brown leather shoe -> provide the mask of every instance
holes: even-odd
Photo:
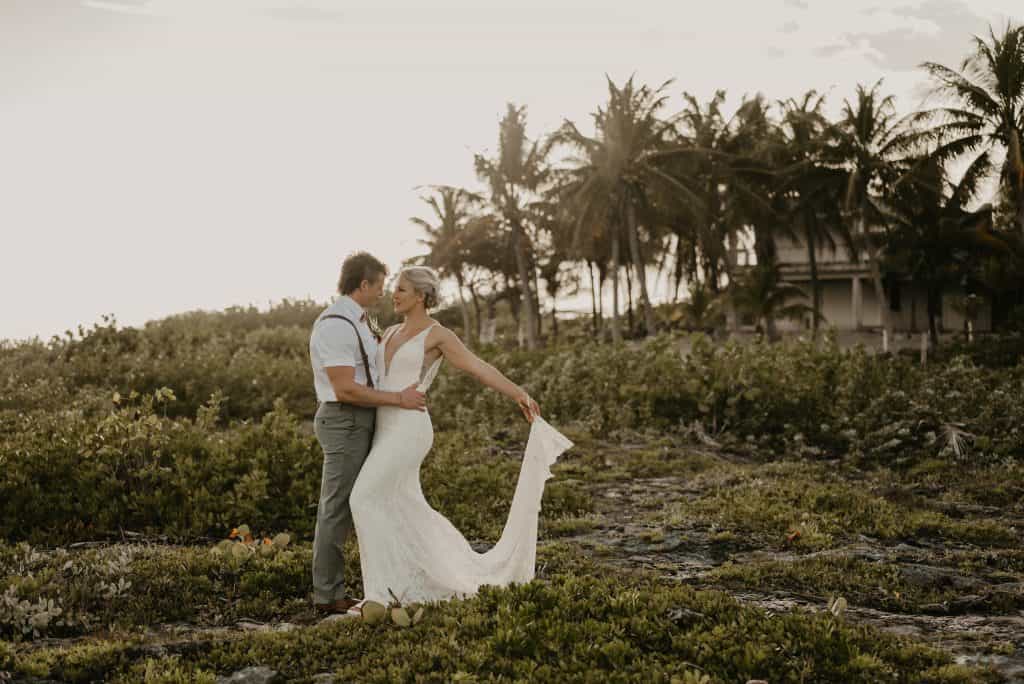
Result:
[[[314,603],[314,608],[318,613],[327,614],[342,614],[346,613],[354,606],[358,603],[358,600],[347,598],[343,598],[327,604]]]

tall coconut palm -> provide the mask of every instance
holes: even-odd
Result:
[[[419,197],[430,207],[433,215],[432,219],[413,217],[409,220],[423,229],[428,236],[417,241],[428,248],[429,252],[416,260],[437,270],[442,277],[452,277],[456,282],[465,336],[471,340],[473,336],[468,305],[464,296],[466,260],[466,231],[468,223],[473,217],[473,211],[484,201],[481,196],[462,188],[441,185],[429,186],[434,194]]]
[[[643,226],[638,216],[649,209],[654,196],[696,204],[700,201],[686,182],[666,170],[669,161],[684,151],[670,141],[677,117],[659,118],[668,99],[663,91],[672,81],[667,81],[655,90],[645,85],[636,87],[632,77],[620,88],[608,77],[608,101],[592,115],[595,123],[596,135],[592,137],[583,135],[572,122],[566,121],[555,138],[587,152],[588,174],[584,173],[580,179],[581,203],[597,205],[611,214],[613,224],[624,228],[632,262],[639,284],[646,334],[655,333],[654,315],[646,283],[646,262],[640,237],[642,228],[651,232],[653,225]],[[612,244],[613,260],[618,252],[618,240]],[[613,275],[613,290],[616,282],[617,270]]]
[[[787,237],[795,241],[799,239],[794,224],[789,218],[789,178],[782,172],[790,155],[783,132],[771,112],[771,106],[760,93],[750,97],[745,96],[734,117],[733,133],[726,148],[730,155],[732,176],[726,188],[726,202],[732,221],[753,231],[753,248],[757,264],[775,263],[777,258],[776,238]],[[766,333],[770,340],[777,338],[774,310],[766,309],[764,324]]]
[[[990,26],[988,41],[976,35],[973,39],[973,50],[963,61],[958,71],[934,62],[926,62],[921,65],[936,82],[936,91],[954,100],[953,106],[934,109],[919,114],[919,120],[934,124],[929,133],[940,145],[935,152],[942,161],[976,153],[975,160],[985,158],[987,165],[984,169],[986,176],[999,170],[999,179],[1005,195],[1012,202],[1017,231],[1024,237],[1024,160],[1022,156],[1022,139],[1024,135],[1024,26],[1008,24],[999,37]]]
[[[807,249],[812,293],[812,330],[816,340],[821,319],[822,298],[817,260],[819,246],[835,251],[837,247],[836,237],[841,237],[850,251],[854,251],[851,238],[839,214],[844,179],[835,152],[834,129],[823,113],[824,97],[812,90],[799,99],[789,99],[781,103],[783,114],[780,129],[783,134],[788,158],[786,167],[781,173],[791,212],[797,223],[800,235]]]
[[[548,147],[529,140],[526,134],[526,108],[508,103],[506,112],[499,125],[499,140],[496,158],[488,158],[480,154],[475,155],[475,166],[478,177],[489,185],[490,201],[511,232],[512,245],[517,267],[517,273],[526,320],[526,344],[529,349],[536,349],[538,344],[538,313],[535,309],[532,288],[533,279],[530,266],[532,262],[525,223],[528,219],[527,205],[548,179],[549,168],[546,162]]]
[[[871,87],[857,85],[855,101],[845,100],[837,130],[839,137],[839,154],[848,173],[844,205],[844,211],[858,254],[863,253],[867,258],[880,317],[880,324],[890,338],[892,333],[889,310],[882,282],[881,263],[885,240],[885,222],[874,207],[871,198],[881,196],[885,188],[893,183],[898,175],[896,160],[906,153],[916,136],[908,124],[910,119],[897,117],[894,98],[890,95],[882,97],[880,80]]]
[[[620,218],[614,177],[609,173],[608,148],[601,139],[581,135],[570,122],[566,122],[555,137],[556,141],[568,143],[575,149],[567,160],[568,166],[558,170],[554,190],[560,201],[576,217],[571,229],[568,251],[571,256],[584,259],[596,265],[600,273],[597,283],[599,289],[607,274],[607,265],[611,264],[612,296],[611,335],[614,343],[623,340],[620,322],[619,273],[621,269]]]
[[[542,236],[538,272],[545,285],[545,291],[551,301],[552,338],[558,339],[558,323],[557,312],[558,296],[564,292],[577,293],[582,280],[578,257],[572,256],[572,245],[576,224],[571,205],[562,201],[561,188],[556,180],[546,191],[544,199],[532,206],[536,224]],[[596,293],[592,293],[594,308],[596,313]]]
[[[744,98],[734,115],[727,119],[721,114],[726,92],[720,90],[703,108],[694,96],[684,92],[686,104],[682,113],[682,137],[694,153],[684,162],[695,166],[686,173],[693,178],[703,201],[703,210],[695,222],[694,235],[703,273],[714,292],[720,291],[723,272],[732,281],[735,277],[737,253],[735,248],[740,236],[752,228],[759,262],[774,258],[774,236],[787,225],[783,220],[774,166],[781,145],[776,125],[770,120],[767,105],[762,97]],[[735,322],[735,311],[730,310],[730,316]],[[775,323],[769,318],[768,325],[773,328]]]
[[[726,188],[727,202],[742,223],[750,226],[754,235],[754,251],[758,263],[775,260],[776,255],[776,236],[794,237],[795,233],[786,219],[785,187],[779,180],[778,170],[785,160],[784,142],[778,124],[771,115],[771,106],[760,93],[750,97],[744,97],[734,117],[733,130],[726,147],[731,159],[731,178]]]
[[[893,225],[886,256],[887,265],[894,271],[905,273],[925,286],[930,339],[932,346],[938,343],[936,320],[940,312],[943,290],[961,283],[973,266],[985,255],[1005,251],[1006,244],[991,232],[992,220],[991,204],[971,212],[967,207],[976,197],[991,164],[986,153],[982,153],[971,164],[958,183],[951,182],[939,156],[931,155],[908,161],[909,167],[884,199],[876,201],[877,208]]]
[[[701,197],[703,209],[692,223],[696,240],[698,254],[705,281],[714,293],[720,292],[722,273],[732,269],[726,251],[730,226],[726,220],[725,190],[731,178],[731,170],[724,154],[731,132],[729,123],[720,111],[727,93],[719,89],[704,107],[691,93],[683,92],[684,107],[680,114],[682,139],[694,150],[694,154],[680,162],[689,166],[687,171],[694,180],[695,190]]]
[[[480,340],[484,318],[481,311],[481,302],[486,306],[488,318],[493,319],[497,301],[512,294],[503,284],[515,275],[517,268],[511,247],[511,235],[503,227],[503,219],[493,213],[482,212],[474,215],[467,222],[461,242],[466,276],[466,287],[469,292],[476,316],[476,337]]]

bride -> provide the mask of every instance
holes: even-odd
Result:
[[[409,267],[399,273],[393,298],[394,310],[404,316],[404,323],[388,328],[377,351],[377,368],[382,369],[381,390],[399,390],[419,381],[419,390],[426,393],[443,360],[514,400],[532,427],[508,518],[497,545],[483,553],[477,553],[450,521],[428,504],[421,488],[419,469],[434,440],[429,413],[392,407],[378,407],[373,444],[349,498],[358,541],[365,599],[387,605],[392,594],[404,603],[437,601],[474,595],[480,586],[530,581],[534,575],[538,516],[545,480],[551,476],[549,467],[572,443],[542,419],[537,405],[527,392],[471,352],[454,333],[429,317],[426,311],[438,302],[439,280],[434,270],[424,267]]]

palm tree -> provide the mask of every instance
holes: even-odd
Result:
[[[843,174],[836,156],[834,129],[823,114],[824,97],[811,90],[799,100],[789,99],[781,103],[783,110],[781,129],[789,159],[782,176],[790,209],[808,252],[812,293],[812,330],[816,340],[821,318],[821,291],[817,265],[817,252],[820,245],[836,251],[836,232],[853,252],[852,240],[838,214],[843,186]]]
[[[647,86],[635,87],[632,77],[620,88],[608,77],[609,100],[593,114],[596,132],[594,137],[584,136],[570,120],[564,123],[556,138],[586,152],[586,165],[577,169],[581,205],[595,205],[599,213],[609,213],[611,226],[624,228],[632,262],[639,285],[646,334],[655,333],[654,314],[647,288],[645,261],[641,246],[639,212],[649,211],[654,197],[699,204],[699,200],[685,182],[665,169],[669,161],[686,150],[670,143],[676,117],[663,120],[658,116],[668,100],[663,91],[672,81],[667,81],[655,90]],[[612,238],[613,261],[618,260],[619,240]],[[613,266],[613,291],[616,287],[618,270]],[[653,227],[649,221],[646,228],[649,233]]]
[[[784,139],[777,123],[770,115],[770,105],[761,94],[750,97],[745,96],[734,117],[733,132],[725,149],[731,158],[731,178],[726,188],[727,202],[739,221],[751,227],[754,235],[754,252],[758,263],[775,260],[776,255],[775,238],[780,235],[795,238],[796,234],[786,219],[785,187],[780,181],[778,171],[785,161]]]
[[[506,113],[499,125],[498,157],[490,159],[479,154],[475,155],[475,166],[478,177],[489,185],[490,201],[511,232],[512,248],[515,257],[523,311],[526,317],[526,341],[528,349],[537,349],[538,320],[532,289],[530,248],[525,223],[529,220],[526,205],[548,179],[549,171],[545,159],[549,147],[530,142],[526,135],[526,108],[508,103]]]
[[[618,284],[621,261],[619,214],[616,210],[618,202],[614,179],[609,172],[608,148],[601,139],[586,137],[579,133],[571,122],[566,122],[557,134],[554,140],[572,145],[577,152],[567,160],[570,165],[557,171],[557,181],[553,190],[576,219],[572,228],[568,254],[595,264],[600,273],[597,283],[599,291],[607,273],[610,262],[612,277],[612,306],[611,333],[613,342],[620,342],[622,338],[620,320]]]
[[[429,253],[415,260],[436,269],[441,277],[452,277],[456,282],[463,322],[464,332],[468,339],[473,340],[469,310],[464,294],[466,259],[466,226],[473,217],[472,210],[484,201],[481,196],[464,189],[450,186],[436,185],[428,187],[436,194],[419,198],[431,208],[434,222],[417,217],[410,218],[411,222],[421,227],[427,233],[427,238],[417,240],[429,249]]]
[[[970,165],[959,182],[952,184],[938,154],[908,160],[909,167],[885,198],[875,204],[892,225],[886,257],[887,264],[893,271],[905,273],[925,286],[930,343],[934,346],[939,342],[936,319],[939,314],[943,290],[964,282],[984,255],[1006,252],[1007,244],[992,232],[992,207],[988,204],[973,212],[966,208],[976,197],[990,166],[989,153],[982,153]]]
[[[730,134],[729,126],[721,112],[726,93],[719,89],[703,109],[693,94],[683,92],[685,105],[679,116],[683,125],[681,136],[694,151],[693,155],[680,162],[692,165],[689,172],[695,180],[704,210],[693,224],[699,258],[706,282],[714,293],[720,292],[722,269],[729,270],[725,248],[728,238],[725,220],[724,189],[729,178],[729,167],[721,155]]]
[[[907,149],[914,139],[913,132],[907,126],[908,119],[897,118],[893,96],[881,97],[879,80],[870,89],[858,84],[855,103],[845,100],[837,130],[839,134],[839,153],[848,171],[844,210],[853,226],[848,226],[858,252],[866,253],[879,312],[881,325],[890,339],[892,333],[888,306],[882,282],[881,268],[885,223],[870,198],[880,196],[886,187],[895,181],[897,176],[896,161]]]
[[[775,234],[792,233],[784,219],[783,193],[779,192],[775,166],[779,163],[782,142],[777,125],[769,118],[769,108],[763,97],[744,98],[734,115],[727,120],[721,113],[726,92],[719,90],[703,109],[692,95],[684,93],[687,104],[683,111],[683,138],[694,153],[687,162],[696,166],[686,174],[696,179],[705,208],[693,229],[693,248],[699,256],[691,256],[691,261],[699,258],[705,278],[715,293],[720,290],[720,276],[723,271],[732,282],[737,267],[735,246],[741,234],[753,228],[755,252],[759,263],[773,260],[775,255]],[[769,317],[768,324],[774,336],[774,321]]]
[[[546,293],[551,300],[552,336],[557,340],[558,332],[557,304],[559,294],[567,290],[574,294],[578,292],[581,283],[580,264],[571,256],[574,236],[575,222],[571,205],[561,200],[560,188],[556,182],[545,194],[544,200],[535,204],[534,209],[538,227],[543,237],[538,271],[545,284]],[[596,313],[596,293],[592,293],[594,308]]]
[[[782,128],[771,115],[770,105],[760,93],[750,97],[745,96],[734,118],[734,131],[727,148],[732,158],[732,177],[726,188],[726,199],[733,222],[752,229],[754,254],[758,264],[776,263],[777,257],[776,237],[787,237],[795,242],[799,240],[798,231],[789,217],[791,213],[790,180],[785,173],[790,154]],[[773,340],[778,336],[773,313],[769,310],[764,321],[766,335]]]
[[[752,315],[757,325],[765,331],[769,341],[774,342],[779,338],[774,325],[769,324],[779,317],[796,318],[813,311],[806,303],[793,300],[806,299],[806,293],[796,285],[785,282],[776,263],[769,261],[759,263],[748,269],[736,280],[730,284],[729,296],[738,309]]]
[[[1024,26],[1015,26],[1008,23],[1002,35],[997,37],[990,26],[988,42],[976,35],[973,40],[974,51],[964,59],[958,71],[934,62],[926,62],[921,65],[937,83],[936,91],[952,98],[956,105],[923,112],[917,118],[923,121],[939,121],[929,131],[930,136],[941,144],[935,152],[943,162],[967,154],[979,153],[976,159],[986,158],[985,175],[994,174],[998,165],[1000,182],[1006,196],[1013,205],[1017,231],[1024,237],[1024,162],[1021,149],[1024,132]],[[998,152],[1003,154],[1002,164],[997,164]]]
[[[476,337],[480,340],[484,319],[481,309],[481,302],[486,307],[489,320],[494,318],[496,303],[502,298],[511,297],[513,293],[502,285],[517,273],[516,259],[512,256],[511,237],[508,231],[503,229],[503,220],[495,214],[485,212],[476,214],[467,222],[461,242],[463,248],[466,283],[474,309],[476,320]]]

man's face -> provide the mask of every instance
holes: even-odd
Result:
[[[366,291],[365,300],[365,304],[368,308],[374,306],[384,294],[385,282],[386,277],[384,273],[379,273],[374,282],[364,281],[362,286]]]

